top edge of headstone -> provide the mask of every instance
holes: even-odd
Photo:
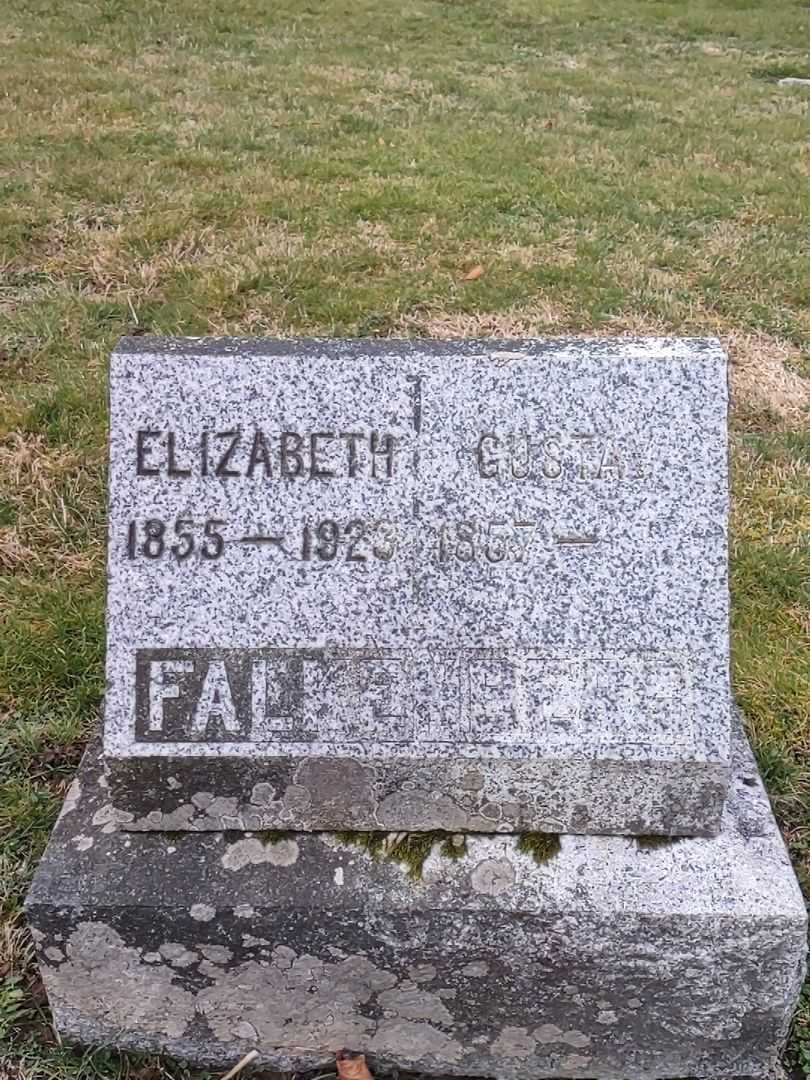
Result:
[[[289,338],[216,336],[208,337],[168,337],[140,335],[121,337],[113,349],[113,355],[164,355],[193,358],[230,356],[253,357],[276,357],[314,354],[348,358],[357,357],[413,356],[490,355],[495,359],[520,359],[539,356],[565,359],[586,351],[590,355],[608,356],[613,354],[643,359],[691,358],[695,360],[725,358],[725,349],[717,337],[642,336],[634,337],[592,337],[460,338],[444,339],[422,338],[340,338],[294,337]]]

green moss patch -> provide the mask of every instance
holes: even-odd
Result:
[[[519,851],[531,855],[535,862],[541,865],[551,860],[561,849],[560,835],[554,833],[534,832],[521,834],[518,840],[517,847]]]
[[[651,834],[635,836],[635,838],[639,847],[645,849],[652,849],[668,847],[682,839],[681,837],[670,836],[662,835]]]
[[[406,867],[409,877],[414,880],[421,880],[424,863],[435,846],[439,844],[439,852],[444,857],[454,859],[462,858],[467,852],[466,839],[444,831],[435,830],[423,833],[357,832],[353,831],[337,832],[336,836],[341,842],[360,847],[375,859],[385,858],[399,863]]]

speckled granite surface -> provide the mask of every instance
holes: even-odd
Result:
[[[462,859],[450,860],[434,849],[416,883],[396,863],[374,861],[364,852],[323,833],[290,834],[283,838],[233,833],[128,833],[119,831],[95,753],[87,755],[31,889],[26,905],[57,1026],[65,1037],[89,1043],[171,1052],[203,1065],[226,1067],[255,1047],[263,1063],[281,1070],[299,1070],[331,1062],[333,1050],[345,1046],[369,1053],[374,1067],[521,1080],[539,1077],[620,1078],[766,1076],[773,1067],[799,990],[806,945],[806,915],[795,878],[747,747],[738,734],[731,792],[718,837],[681,839],[648,849],[631,837],[562,836],[560,851],[542,865],[516,850],[514,837],[470,836]]]
[[[728,670],[726,361],[718,342],[701,340],[464,342],[162,341],[139,338],[122,341],[112,358],[107,697],[104,744],[117,806],[133,829],[356,828],[711,833],[717,829],[728,776],[729,689]]]

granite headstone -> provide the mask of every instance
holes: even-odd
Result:
[[[713,834],[718,830],[729,770],[726,358],[712,340],[458,342],[171,340],[122,340],[111,359],[107,686],[104,749],[113,799],[129,829],[366,829]]]
[[[252,1051],[264,1066],[288,1072],[328,1067],[342,1047],[367,1054],[377,1074],[404,1069],[441,1077],[773,1077],[805,971],[806,915],[790,862],[740,725],[731,723],[727,667],[725,359],[717,343],[703,341],[379,343],[123,341],[112,360],[107,704],[104,753],[89,748],[25,902],[57,1031],[78,1042],[176,1055],[203,1067],[228,1068]],[[578,832],[715,833],[696,837],[547,835]],[[402,845],[421,854],[408,873],[390,857]],[[429,827],[455,834],[406,835]]]

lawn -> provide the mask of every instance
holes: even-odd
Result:
[[[21,900],[87,735],[96,724],[103,679],[105,368],[110,346],[125,331],[182,334],[515,336],[569,333],[717,334],[731,354],[734,499],[732,557],[734,686],[782,827],[805,889],[810,883],[810,90],[778,85],[780,75],[810,76],[810,4],[805,0],[501,0],[377,0],[4,0],[0,17],[0,901],[0,1073],[19,1080],[128,1077],[147,1080],[180,1068],[108,1054],[78,1055],[54,1043],[20,912]],[[786,1065],[810,1077],[810,989],[801,1004]]]

